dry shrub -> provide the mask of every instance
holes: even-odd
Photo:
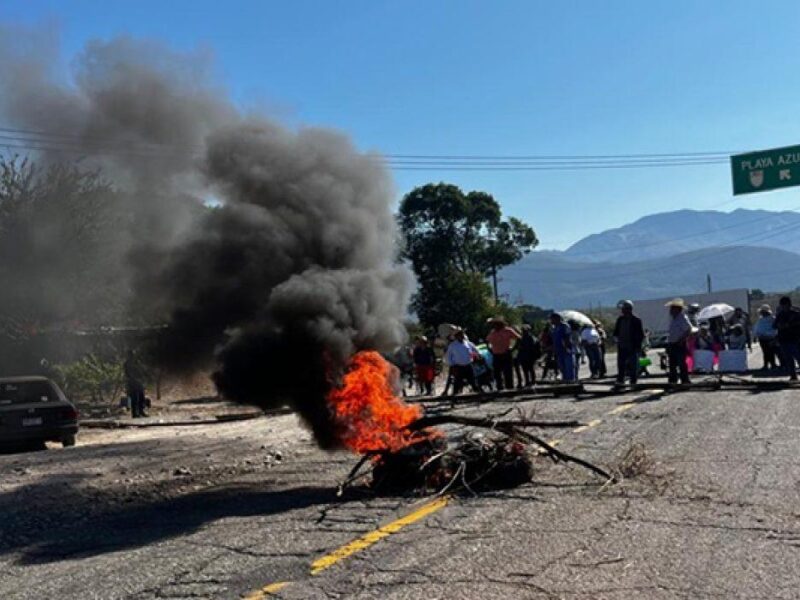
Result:
[[[639,442],[633,442],[624,453],[618,462],[617,470],[623,478],[628,479],[651,474],[655,463],[653,457],[643,444]]]

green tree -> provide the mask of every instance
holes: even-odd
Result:
[[[538,241],[532,227],[513,217],[504,220],[499,204],[490,194],[476,191],[465,193],[455,185],[440,183],[418,187],[407,194],[401,202],[398,219],[403,237],[403,258],[409,261],[418,279],[419,290],[414,299],[414,307],[421,321],[431,327],[443,322],[455,322],[481,332],[486,316],[500,308],[492,303],[492,291],[486,280],[499,269],[517,261],[537,245]]]
[[[119,239],[123,217],[118,194],[96,172],[83,170],[76,166],[54,164],[42,167],[26,159],[0,157],[0,277],[5,284],[0,299],[0,314],[2,318],[44,325],[59,321],[74,320],[86,323],[96,322],[121,305],[120,272],[123,265],[123,255]]]

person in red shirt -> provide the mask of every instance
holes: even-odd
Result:
[[[511,351],[514,343],[522,336],[507,324],[504,319],[497,317],[488,320],[491,330],[487,336],[486,340],[492,353],[495,383],[498,391],[505,389],[513,389],[513,363]]]
[[[429,344],[427,337],[423,336],[418,336],[413,352],[413,358],[418,384],[427,396],[433,394],[433,384],[435,377],[435,354]]]

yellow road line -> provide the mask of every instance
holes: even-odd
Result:
[[[637,402],[630,402],[628,403],[620,404],[615,408],[608,412],[607,415],[614,415],[619,414],[636,406]]]
[[[286,581],[282,582],[278,582],[267,585],[243,597],[243,600],[263,600],[266,598],[275,594],[290,584],[291,582]]]
[[[364,535],[348,543],[329,554],[322,557],[313,562],[311,566],[311,575],[315,575],[348,557],[367,548],[382,539],[396,533],[405,527],[439,510],[447,505],[449,501],[449,497],[441,497],[422,506],[413,512],[403,517]]]
[[[384,538],[389,536],[439,510],[447,505],[450,499],[447,495],[436,499],[423,505],[411,513],[364,535],[348,543],[329,554],[321,557],[311,564],[310,575],[314,576],[344,559],[365,549]],[[292,583],[291,581],[273,583],[263,587],[243,597],[243,600],[264,600]]]
[[[595,419],[584,425],[576,428],[571,432],[575,433],[579,433],[596,426],[602,423],[602,419]]]

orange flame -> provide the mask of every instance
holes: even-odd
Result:
[[[327,401],[339,429],[338,436],[344,446],[358,453],[374,451],[397,451],[410,444],[426,437],[430,437],[431,433],[410,432],[404,428],[423,415],[420,407],[406,404],[394,394],[391,383],[393,374],[391,365],[375,351],[362,351],[352,357],[348,370],[344,375],[342,385],[329,393]]]

